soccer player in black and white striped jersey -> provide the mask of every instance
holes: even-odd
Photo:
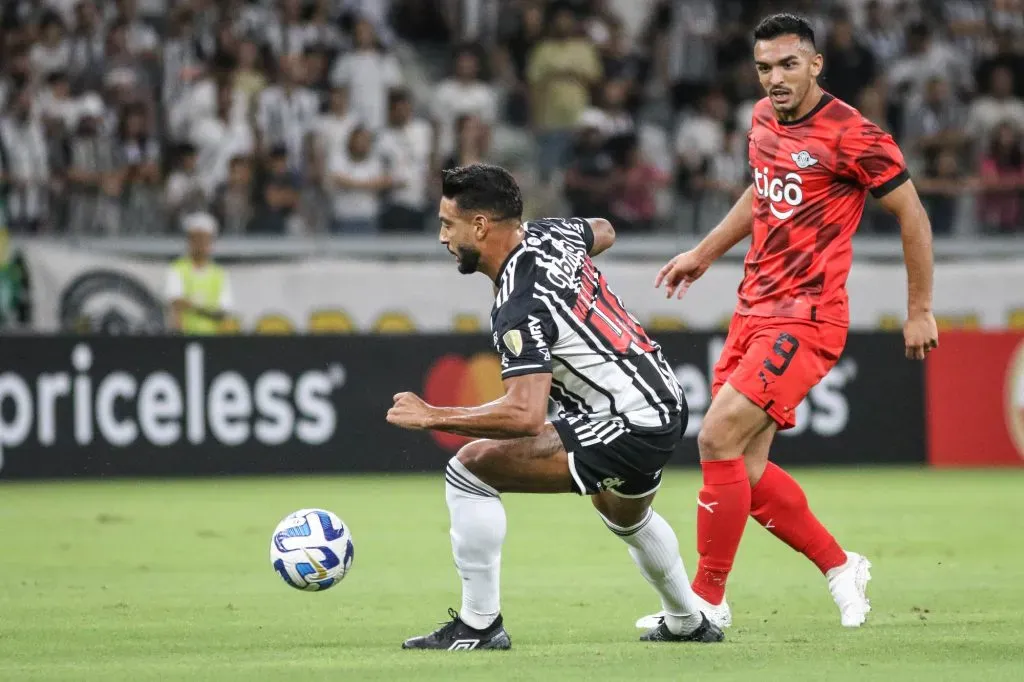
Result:
[[[453,553],[463,586],[462,608],[438,631],[405,641],[403,648],[461,650],[510,648],[511,642],[501,618],[498,577],[506,520],[499,494],[509,492],[587,494],[609,529],[624,540],[642,574],[658,592],[668,616],[642,640],[720,642],[723,633],[704,617],[690,588],[673,529],[651,507],[665,466],[684,432],[687,412],[682,392],[659,348],[610,288],[591,258],[613,246],[613,228],[605,219],[559,218],[522,223],[522,197],[513,177],[501,167],[477,164],[445,172],[440,209],[440,240],[457,260],[460,273],[485,273],[495,285],[495,301],[491,316],[494,346],[501,358],[505,396],[479,407],[434,407],[410,392],[396,395],[387,421],[405,428],[438,430],[476,438],[449,461],[446,473],[446,498],[450,512]],[[559,406],[559,418],[546,422],[549,396]]]

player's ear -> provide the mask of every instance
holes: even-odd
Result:
[[[821,52],[816,52],[811,62],[811,73],[813,77],[817,78],[821,73],[823,69],[823,56]]]
[[[490,225],[486,216],[482,214],[476,214],[473,219],[474,236],[479,240],[485,239],[490,229]]]

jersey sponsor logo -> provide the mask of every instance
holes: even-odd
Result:
[[[803,202],[802,178],[797,172],[789,172],[781,179],[773,176],[767,167],[755,169],[754,176],[754,184],[758,195],[769,200],[769,209],[776,218],[784,220],[792,216],[796,207],[800,206]]]
[[[563,289],[571,289],[575,290],[578,285],[580,271],[583,266],[585,255],[582,251],[571,248],[564,243],[557,240],[552,240],[552,244],[555,249],[561,252],[561,257],[545,255],[537,258],[536,263],[539,268],[544,271],[549,282],[556,287]]]
[[[613,490],[623,485],[624,481],[617,477],[608,477],[600,481],[600,486],[605,490]]]
[[[791,157],[796,164],[801,169],[805,169],[817,164],[818,160],[810,155],[808,151],[802,150],[803,151],[791,153]]]
[[[536,316],[530,315],[528,318],[528,331],[537,349],[545,361],[550,361],[551,357],[543,333],[541,326],[541,322]]]
[[[505,345],[514,356],[518,357],[521,353],[523,349],[523,341],[521,333],[518,329],[513,329],[508,331],[503,335],[502,339]]]

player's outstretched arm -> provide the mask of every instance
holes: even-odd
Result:
[[[908,180],[880,199],[881,205],[898,219],[900,224],[903,250],[907,273],[908,291],[908,314],[904,328],[906,357],[913,359],[924,359],[927,353],[938,346],[938,332],[932,309],[933,285],[933,266],[932,233],[929,219],[912,182]]]
[[[720,223],[692,250],[679,254],[665,265],[656,276],[655,288],[659,288],[664,281],[666,288],[666,297],[671,297],[678,292],[680,298],[691,283],[703,275],[710,265],[738,243],[751,234],[753,225],[753,186],[751,185],[740,197]]]
[[[698,245],[695,249],[709,264],[715,261],[727,252],[734,246],[751,234],[753,226],[753,185],[749,185],[723,219]]]
[[[596,256],[610,248],[614,244],[615,238],[615,232],[614,228],[610,222],[603,218],[586,218],[593,232],[594,238],[594,242],[592,247],[589,252],[589,255]]]
[[[443,431],[473,438],[508,439],[538,435],[545,424],[551,384],[551,373],[544,372],[517,376],[504,380],[506,394],[497,400],[477,407],[438,407],[429,405],[413,393],[401,393],[394,396],[394,404],[387,414],[387,422],[409,429],[426,429]]]

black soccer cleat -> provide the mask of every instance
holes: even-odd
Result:
[[[706,616],[702,614],[702,623],[691,633],[678,635],[671,632],[663,620],[659,626],[649,631],[640,638],[641,641],[658,642],[690,642],[711,643],[722,642],[724,638],[724,633],[719,627],[710,622]]]
[[[408,639],[402,645],[402,649],[422,649],[456,651],[473,650],[507,650],[511,648],[511,640],[503,625],[503,619],[501,615],[485,630],[477,630],[465,624],[454,609],[449,608],[448,613],[452,619],[437,630],[429,634]]]

